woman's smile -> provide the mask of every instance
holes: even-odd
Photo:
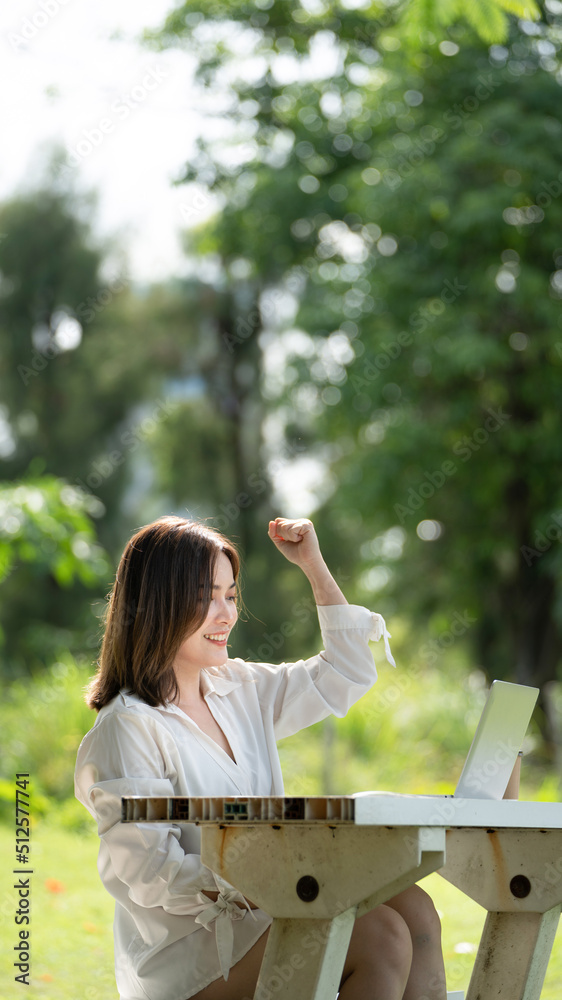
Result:
[[[213,633],[205,634],[204,638],[213,642],[218,645],[226,645],[228,640],[229,632],[223,632],[221,633]]]

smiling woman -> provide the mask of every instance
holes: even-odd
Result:
[[[182,650],[190,643],[198,644],[196,637],[204,626],[213,601],[215,565],[220,555],[229,564],[230,582],[234,585],[239,572],[239,558],[234,545],[219,533],[195,522],[172,516],[162,518],[143,528],[132,537],[121,558],[106,615],[106,624],[98,672],[89,689],[88,706],[99,711],[126,686],[150,705],[155,706],[168,700],[175,701],[179,696],[178,680],[174,666],[175,657],[182,659]],[[214,653],[199,635],[199,653]],[[199,667],[212,665],[205,658]]]
[[[222,534],[196,522],[167,516],[139,530],[122,555],[109,605],[99,670],[88,691],[88,703],[99,715],[78,750],[75,794],[97,820],[100,839],[99,869],[103,882],[116,901],[114,926],[116,978],[121,1000],[243,1000],[254,993],[271,917],[200,862],[200,829],[192,824],[121,824],[121,796],[282,796],[283,783],[276,741],[333,714],[343,716],[377,679],[368,640],[384,638],[387,656],[392,663],[384,619],[364,608],[349,605],[323,559],[313,525],[309,520],[277,518],[269,523],[269,537],[280,553],[306,573],[317,605],[325,650],[311,659],[277,665],[228,658],[228,638],[237,618],[236,595],[239,560],[236,550]],[[383,995],[385,1000],[442,999],[445,995],[438,919],[429,897],[415,886],[356,920],[340,986],[340,1000]]]

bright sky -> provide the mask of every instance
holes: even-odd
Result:
[[[69,173],[79,190],[99,191],[98,232],[117,237],[127,251],[131,277],[140,280],[153,280],[185,271],[178,235],[188,215],[197,222],[192,210],[202,203],[201,194],[187,187],[173,188],[171,183],[190,156],[202,120],[191,106],[191,64],[187,55],[176,51],[157,53],[143,47],[137,39],[144,28],[161,25],[174,0],[13,0],[0,6],[0,77],[3,99],[0,105],[0,133],[4,138],[4,153],[0,162],[0,201],[36,182],[50,145],[58,141],[68,151]]]
[[[96,191],[99,199],[96,226],[99,236],[116,238],[126,252],[131,279],[150,283],[192,269],[181,249],[180,232],[208,216],[214,204],[207,194],[193,186],[172,187],[194,150],[198,133],[222,135],[220,123],[211,124],[197,108],[192,85],[193,65],[185,51],[153,52],[138,41],[144,28],[160,26],[175,0],[10,0],[0,6],[0,133],[4,138],[4,154],[0,160],[0,202],[37,185],[44,173],[50,149],[57,143],[67,151],[67,178],[80,191]],[[302,514],[315,506],[315,489],[322,477],[318,461],[298,459],[292,473],[290,461],[272,472],[285,514]],[[326,43],[311,61],[311,75],[329,75],[338,55]],[[275,68],[280,80],[296,76],[293,60],[280,55]],[[244,58],[245,74],[258,76],[263,68]]]

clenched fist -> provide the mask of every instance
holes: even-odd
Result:
[[[281,553],[291,562],[300,567],[310,581],[317,605],[331,605],[348,603],[331,575],[323,559],[314,527],[310,520],[305,518],[293,519],[278,517],[269,522],[269,536]]]
[[[322,562],[322,558],[318,541],[314,527],[311,521],[305,518],[291,519],[278,517],[273,521],[269,521],[269,536],[279,550],[289,561],[294,563],[304,570],[310,569]]]

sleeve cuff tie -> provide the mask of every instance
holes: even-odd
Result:
[[[381,637],[384,639],[385,654],[388,662],[395,668],[396,664],[391,652],[389,642],[391,636],[387,629],[384,619],[379,613],[371,613],[373,627],[368,639],[374,641],[379,641]]]
[[[248,911],[255,920],[253,912],[242,894],[236,890],[222,887],[216,901],[209,900],[209,905],[195,918],[195,922],[211,932],[214,923],[219,963],[224,980],[227,980],[232,963],[232,959],[234,939],[232,921],[244,918]],[[245,909],[238,905],[243,902]]]

